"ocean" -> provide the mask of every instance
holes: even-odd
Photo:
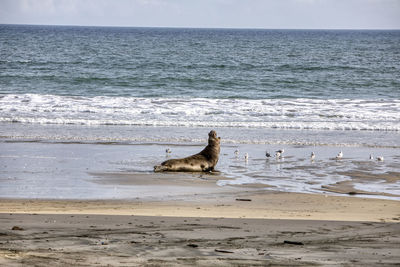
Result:
[[[64,150],[91,150],[93,145],[104,146],[108,149],[126,151],[116,156],[118,163],[110,159],[104,166],[104,171],[112,170],[150,173],[153,166],[165,158],[165,147],[173,147],[173,157],[196,153],[205,144],[208,132],[214,128],[222,139],[222,151],[218,168],[228,180],[222,179],[216,183],[222,186],[250,184],[263,184],[272,189],[291,192],[326,193],[338,183],[352,181],[353,188],[376,197],[400,198],[400,30],[284,30],[93,27],[13,25],[0,25],[0,154],[0,184],[0,197],[72,197],[85,198],[91,175],[87,170],[99,164],[92,160],[78,166],[82,170],[74,175],[86,180],[80,196],[71,189],[77,181],[64,187],[59,185],[73,174],[66,174],[71,165],[65,164],[65,176],[52,168],[55,159],[64,155],[49,155],[55,152],[47,146]],[[44,168],[24,173],[21,166],[37,163],[38,158],[46,160]],[[272,153],[279,148],[286,148],[285,159],[265,159],[266,150]],[[354,180],[355,172],[374,173],[380,179]],[[43,194],[43,182],[54,176],[60,177],[60,182],[48,187],[48,193]],[[332,160],[341,149],[346,154],[342,162]],[[317,152],[317,160],[311,164],[308,157],[312,150]],[[369,154],[385,157],[384,161],[369,160]],[[91,185],[92,194],[89,198],[95,198],[98,187]],[[242,157],[245,152],[250,154],[249,162],[244,163]],[[242,151],[238,159],[232,152],[237,149]],[[395,179],[381,178],[386,174],[392,175]],[[121,192],[108,197],[127,196]],[[22,187],[29,180],[32,186]],[[128,149],[139,149],[136,154]],[[75,157],[70,157],[65,161],[73,161]],[[33,151],[41,151],[38,156]]]

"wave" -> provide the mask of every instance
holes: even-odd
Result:
[[[207,139],[193,138],[173,138],[169,137],[161,138],[134,137],[128,138],[115,138],[111,137],[95,138],[91,136],[86,137],[80,136],[80,137],[45,135],[41,136],[28,134],[23,136],[0,136],[1,140],[0,142],[9,143],[30,143],[53,144],[77,144],[112,145],[129,145],[133,146],[140,145],[154,145],[177,146],[181,147],[186,146],[200,146],[202,147],[207,143]],[[278,145],[282,146],[313,147],[330,147],[353,148],[358,148],[391,149],[399,149],[400,145],[390,144],[385,144],[381,145],[377,144],[344,143],[303,141],[289,140],[274,140],[270,141],[260,140],[249,140],[223,139],[223,145],[236,147],[239,145],[267,145],[274,146]]]
[[[0,122],[6,122],[36,124],[106,125],[163,126],[194,127],[229,127],[279,129],[338,130],[400,131],[400,100],[394,99],[364,100],[360,99],[329,99],[325,100],[300,98],[294,99],[219,99],[197,98],[150,98],[98,96],[94,97],[68,96],[31,94],[8,94],[0,96]]]

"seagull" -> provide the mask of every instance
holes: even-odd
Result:
[[[268,152],[266,152],[266,156],[267,158],[271,157],[270,153]]]
[[[166,154],[171,154],[173,152],[169,149],[171,148],[167,148],[166,150]]]
[[[311,154],[310,158],[313,162],[315,158],[315,153],[313,152],[311,152]]]
[[[234,152],[234,153],[236,156],[237,158],[239,155],[239,150],[237,148]]]
[[[282,154],[284,153],[284,149],[279,149],[281,150],[277,150],[275,155],[277,159],[278,158],[282,158]]]
[[[248,157],[249,157],[248,153],[245,153],[245,157],[244,155],[245,161],[248,161]]]
[[[341,150],[336,157],[337,161],[338,160],[343,158],[343,153]]]
[[[379,156],[378,158],[377,156],[377,160],[380,161],[384,161],[384,157],[383,156]]]
[[[370,153],[369,159],[372,160],[374,159],[373,155],[371,154]]]

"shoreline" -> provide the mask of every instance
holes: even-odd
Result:
[[[222,146],[220,159],[216,169],[220,172],[212,175],[199,173],[170,173],[157,174],[153,172],[153,167],[168,158],[165,154],[165,145],[111,145],[40,143],[1,143],[2,150],[0,154],[2,173],[0,181],[0,196],[4,198],[16,198],[49,199],[53,198],[68,199],[134,199],[138,198],[169,199],[199,193],[203,194],[266,188],[272,191],[327,194],[331,196],[338,195],[400,200],[399,189],[400,173],[399,169],[400,157],[395,149],[388,150],[361,148],[355,149],[343,148],[344,158],[338,161],[331,158],[339,150],[333,146],[329,148],[304,146],[270,146],[262,147],[254,145]],[[170,158],[179,158],[196,153],[200,150],[199,145],[187,145],[171,146],[173,152]],[[284,158],[265,158],[265,150],[272,152],[283,147],[287,151]],[[370,153],[386,156],[384,162],[366,159]],[[310,151],[314,151],[317,156],[314,162],[308,159]],[[234,155],[236,148],[242,152],[238,157]],[[249,160],[245,161],[242,156],[249,153]]]
[[[147,152],[149,146],[135,147],[140,150],[134,152],[128,146],[94,146],[72,145],[64,146],[40,144],[39,151],[33,148],[15,158],[10,158],[10,166],[27,166],[28,172],[15,171],[15,176],[28,175],[27,180],[15,180],[21,187],[2,188],[2,192],[26,197],[25,192],[31,195],[33,188],[29,185],[37,185],[37,198],[0,198],[0,265],[9,266],[69,266],[73,265],[96,266],[247,266],[251,265],[306,266],[321,265],[376,266],[394,265],[400,262],[400,201],[394,200],[368,198],[357,195],[335,196],[329,193],[294,193],[264,190],[265,185],[253,184],[218,186],[217,181],[231,179],[223,174],[150,173],[134,169],[138,166],[150,166],[162,158],[153,158],[154,150]],[[55,192],[67,188],[72,191],[64,195],[76,199],[45,199],[45,196],[56,196]],[[145,161],[131,161],[140,153],[149,154]],[[249,167],[233,160],[238,173]],[[40,163],[52,170],[46,175],[41,174]],[[54,148],[60,148],[62,155],[56,154],[51,158]],[[383,178],[396,181],[397,177],[390,175]],[[255,159],[253,163],[265,164],[265,160],[261,161]],[[284,162],[274,162],[271,166],[280,166]],[[352,173],[357,180],[361,173]],[[100,197],[104,200],[89,200]],[[334,167],[342,162],[334,162]],[[23,150],[29,147],[17,147]]]

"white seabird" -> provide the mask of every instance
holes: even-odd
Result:
[[[281,150],[277,150],[275,155],[277,159],[278,158],[281,158],[283,153],[284,153],[284,149],[279,149]]]
[[[239,155],[239,150],[237,148],[234,152],[235,156],[238,157]]]
[[[372,160],[374,159],[373,155],[371,154],[370,153],[369,159]]]
[[[336,159],[342,159],[343,157],[343,153],[341,150],[336,157]]]
[[[166,154],[171,154],[173,152],[169,149],[171,148],[167,148],[166,150]]]
[[[315,153],[313,152],[311,152],[311,154],[310,158],[313,162],[315,158]]]
[[[380,161],[384,161],[384,157],[383,156],[379,156],[378,158],[377,156],[377,160]]]
[[[246,162],[247,161],[248,161],[249,156],[248,153],[245,153],[244,157]]]

